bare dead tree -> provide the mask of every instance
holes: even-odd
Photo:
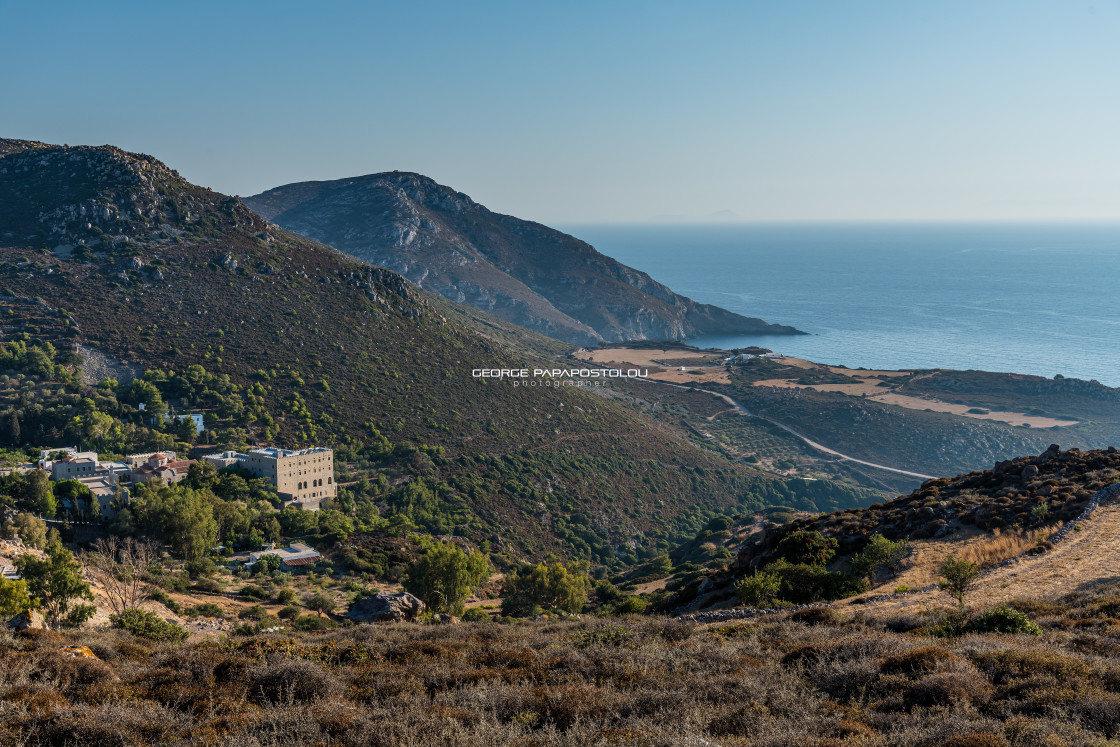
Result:
[[[158,556],[154,543],[128,538],[109,537],[97,539],[92,550],[84,558],[87,571],[94,581],[101,586],[107,597],[111,608],[117,615],[127,609],[137,607],[146,595],[146,575]]]

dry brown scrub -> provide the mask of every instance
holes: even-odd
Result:
[[[998,528],[992,530],[992,535],[989,539],[971,544],[960,553],[960,558],[973,562],[983,568],[990,567],[1010,558],[1017,556],[1033,548],[1044,548],[1043,543],[1061,527],[1061,523],[1024,531],[1002,531]]]
[[[0,633],[0,743],[28,745],[66,744],[351,745],[685,745],[897,745],[902,746],[1095,744],[1120,732],[1120,637],[1116,636],[1117,583],[1070,603],[1035,606],[1047,637],[974,635],[949,641],[924,637],[917,629],[930,621],[913,614],[876,618],[863,613],[797,614],[749,624],[702,626],[650,618],[499,624],[359,626],[286,642],[280,636],[162,646],[111,630],[15,637]],[[100,660],[67,657],[57,651],[67,641],[88,645]]]

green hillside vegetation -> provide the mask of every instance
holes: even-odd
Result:
[[[261,441],[287,446],[333,445],[343,482],[365,477],[372,487],[366,498],[388,519],[398,515],[425,531],[468,535],[477,543],[498,533],[515,557],[553,551],[606,563],[623,563],[662,551],[676,538],[691,535],[713,514],[756,507],[776,493],[788,504],[792,490],[691,444],[676,427],[656,423],[603,397],[571,388],[536,390],[471,377],[473,367],[512,367],[558,359],[557,343],[423,294],[393,272],[374,268],[261,221],[236,200],[190,184],[155,159],[104,148],[46,148],[0,158],[0,288],[10,300],[9,336],[50,358],[41,317],[52,320],[53,369],[11,359],[19,392],[8,395],[7,446],[41,447],[75,443],[112,454],[167,448],[238,447]],[[78,384],[76,342],[139,372],[138,379]],[[205,412],[207,430],[201,439],[186,426],[151,424],[140,417],[141,401],[156,415],[162,408]],[[858,496],[842,486],[819,496],[829,507],[855,504]],[[346,500],[341,508],[356,531],[378,530]]]
[[[238,546],[254,546],[283,537],[323,534],[329,546],[355,532],[404,531],[411,528],[434,534],[458,534],[483,539],[501,527],[501,534],[521,540],[509,548],[516,555],[556,550],[605,564],[632,563],[668,548],[674,538],[695,530],[708,516],[703,511],[677,518],[663,507],[677,493],[709,498],[717,506],[720,490],[731,484],[744,498],[735,505],[742,510],[770,502],[795,503],[807,508],[834,508],[867,500],[862,492],[827,482],[773,481],[736,473],[728,467],[679,469],[657,480],[627,461],[553,452],[448,458],[441,447],[394,444],[373,428],[359,446],[354,439],[335,445],[343,482],[355,482],[319,515],[280,509],[279,497],[259,481],[226,472],[219,488],[216,477],[191,475],[188,486],[212,489],[211,501],[238,502],[255,490],[252,510],[215,539]],[[207,441],[220,447],[244,447],[250,433],[270,434],[270,378],[264,377],[243,388],[194,364],[182,372],[149,370],[126,386],[107,380],[81,390],[75,370],[65,367],[53,346],[10,342],[8,364],[14,369],[24,359],[23,381],[44,388],[11,403],[2,421],[7,427],[0,440],[13,450],[23,445],[26,433],[31,443],[78,442],[107,456],[163,449],[185,453]],[[199,436],[190,420],[150,425],[173,401],[186,410],[205,409],[208,430]],[[155,525],[131,523],[138,509],[125,509],[113,524],[116,531],[127,533],[140,530],[168,539]],[[552,516],[543,541],[533,538],[533,527],[522,516],[532,516],[543,504]],[[25,492],[14,475],[6,491],[20,510],[42,512],[37,502],[15,501]],[[600,518],[614,513],[629,517],[633,534],[622,536]],[[616,507],[609,496],[621,488],[635,499],[632,505]],[[617,543],[633,542],[635,549],[616,554]],[[579,493],[564,490],[565,483],[582,484]],[[88,511],[72,504],[74,519]],[[53,379],[33,375],[32,370],[48,371]],[[146,492],[141,488],[136,497],[142,508]],[[16,457],[38,456],[33,449]],[[551,492],[539,487],[553,483]],[[57,506],[45,514],[56,516]]]
[[[721,455],[746,467],[786,479],[796,479],[800,485],[815,481],[838,483],[863,494],[864,498],[857,501],[857,505],[866,505],[913,489],[919,482],[914,478],[871,468],[823,455],[789,432],[762,418],[742,415],[730,408],[725,401],[699,389],[672,387],[646,381],[620,381],[615,386],[632,408],[650,417],[684,430],[698,447]]]

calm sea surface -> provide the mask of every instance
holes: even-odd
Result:
[[[588,242],[607,255],[646,272],[680,294],[770,322],[792,325],[812,334],[798,337],[709,337],[691,341],[699,346],[739,347],[758,344],[783,353],[850,367],[979,369],[1092,379],[1120,387],[1120,225],[800,225],[655,226],[579,225],[562,229]]]

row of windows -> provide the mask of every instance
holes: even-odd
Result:
[[[324,483],[323,479],[312,480],[310,487],[321,487]],[[298,482],[297,489],[300,490],[307,489],[310,484],[306,481]],[[326,482],[328,485],[332,483],[333,478],[326,478]]]

